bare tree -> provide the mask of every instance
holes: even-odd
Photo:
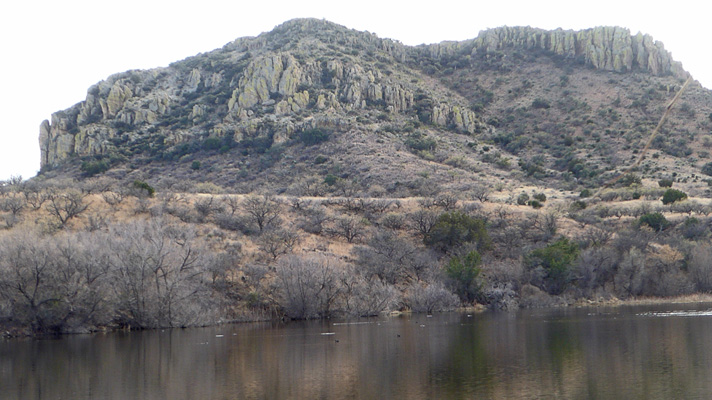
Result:
[[[365,227],[361,219],[349,216],[351,217],[341,217],[336,220],[332,229],[330,229],[330,233],[336,236],[344,238],[349,244],[364,236],[365,232]]]
[[[30,181],[23,184],[22,193],[25,198],[26,202],[30,205],[33,210],[37,210],[41,208],[44,203],[48,200],[51,195],[52,190],[39,183]]]
[[[221,202],[217,202],[213,196],[206,197],[200,198],[195,202],[194,207],[198,214],[200,222],[204,221],[212,215],[223,212],[224,208]]]
[[[0,260],[0,296],[10,303],[13,316],[22,323],[31,326],[34,330],[40,331],[55,325],[42,311],[60,300],[51,286],[53,281],[53,271],[51,267],[52,255],[44,244],[29,237],[14,237],[0,242],[0,252],[3,256]]]
[[[276,260],[279,256],[291,253],[296,245],[300,242],[301,238],[298,232],[287,229],[267,229],[256,239],[259,249]]]
[[[389,284],[393,284],[400,283],[405,274],[405,270],[412,262],[416,253],[416,248],[408,241],[400,238],[395,234],[389,231],[379,231],[371,239],[368,246],[356,246],[353,251],[356,258],[356,262],[367,281],[371,281],[376,279]]]
[[[81,184],[81,191],[88,194],[97,193],[102,193],[110,191],[111,189],[117,182],[116,180],[108,177],[95,177],[84,180]]]
[[[422,209],[413,213],[408,216],[410,220],[411,229],[415,232],[422,237],[428,235],[437,222],[438,218],[438,214],[434,212],[427,210]]]
[[[381,218],[380,223],[383,227],[396,231],[404,229],[406,225],[405,218],[403,214],[397,213],[388,213]]]
[[[26,207],[27,203],[25,198],[18,194],[10,194],[1,198],[0,199],[0,209],[7,212],[11,213],[13,217],[17,217]]]
[[[272,198],[272,196],[264,195],[251,195],[246,197],[242,204],[244,210],[258,226],[260,232],[273,223],[279,218],[281,212],[279,203]]]
[[[38,332],[57,331],[72,331],[80,326],[108,323],[112,316],[107,311],[110,299],[107,292],[108,282],[105,278],[108,266],[105,257],[106,253],[100,243],[106,243],[106,238],[89,237],[82,234],[67,234],[51,237],[40,237],[25,232],[5,237],[0,243],[0,252],[4,256],[0,260],[0,296],[10,303],[14,319]]]
[[[49,198],[49,202],[46,208],[49,213],[59,222],[60,227],[64,227],[72,219],[78,216],[88,209],[89,204],[85,202],[85,195],[77,191],[68,191],[68,192],[54,195]]]
[[[122,203],[125,198],[125,194],[121,190],[117,191],[108,191],[102,192],[102,197],[105,202],[113,208],[115,208]]]
[[[708,244],[698,244],[692,251],[692,257],[688,266],[691,279],[696,286],[696,290],[704,292],[712,292],[712,247]]]
[[[424,287],[419,284],[412,285],[407,291],[404,301],[413,312],[424,312],[430,314],[435,311],[447,311],[452,310],[460,305],[459,297],[446,289],[442,283],[433,283]]]
[[[458,198],[454,194],[448,193],[442,193],[435,197],[435,205],[442,208],[446,211],[452,210],[456,208],[458,203]]]
[[[299,227],[306,232],[314,234],[322,234],[325,224],[329,222],[331,219],[326,212],[326,208],[322,206],[316,206],[304,209],[304,215],[299,222]]]
[[[276,270],[279,298],[279,303],[287,316],[297,319],[306,319],[332,316],[337,310],[337,304],[341,291],[339,267],[334,259],[323,256],[313,256],[307,257],[291,256],[285,258],[277,265]]]
[[[296,194],[303,196],[319,197],[323,196],[326,191],[326,189],[323,178],[318,176],[310,176],[304,178],[295,184],[294,187]]]
[[[353,269],[351,269],[340,275],[343,292],[343,309],[346,314],[352,316],[372,316],[389,311],[396,307],[399,297],[399,293],[395,287],[377,280],[370,282],[364,279],[362,275]]]
[[[117,306],[122,324],[141,327],[184,326],[207,322],[211,317],[206,284],[208,280],[205,258],[206,252],[196,240],[195,233],[188,225],[176,226],[168,224],[160,218],[123,225],[113,226],[110,232],[113,239],[110,241],[113,288],[118,302]]]
[[[472,191],[473,196],[481,202],[483,203],[489,201],[490,192],[490,188],[484,185],[482,185],[474,188]]]
[[[240,202],[238,197],[237,196],[229,195],[224,195],[220,197],[220,201],[230,210],[230,215],[234,215],[240,208]]]

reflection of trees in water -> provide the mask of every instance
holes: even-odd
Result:
[[[378,321],[362,319],[363,324],[335,325],[330,321],[233,325],[212,328],[71,336],[56,340],[0,342],[0,384],[11,398],[38,398],[40,391],[65,398],[109,396],[115,398],[535,398],[646,398],[703,397],[712,390],[712,349],[705,339],[712,322],[704,317],[662,317],[639,315],[626,308],[593,310],[556,310],[479,314],[472,316],[445,314],[427,318],[422,315]]]

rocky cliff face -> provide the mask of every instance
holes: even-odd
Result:
[[[485,31],[473,42],[479,51],[495,51],[507,46],[529,49],[539,48],[567,58],[582,59],[587,64],[597,69],[622,72],[638,69],[647,71],[654,75],[670,74],[681,77],[686,75],[680,63],[673,61],[669,52],[665,50],[662,43],[653,41],[651,36],[639,33],[633,36],[628,29],[617,27],[600,27],[578,31],[560,29],[549,31],[527,27],[521,28],[502,27]]]
[[[145,71],[130,71],[114,75],[90,88],[84,101],[52,115],[51,121],[42,121],[39,137],[43,168],[55,166],[74,156],[106,155],[131,144],[144,151],[157,151],[198,138],[231,136],[234,142],[268,136],[274,143],[283,143],[300,131],[317,127],[346,130],[366,126],[373,122],[373,112],[396,116],[411,116],[421,122],[471,135],[493,131],[469,106],[470,102],[430,77],[419,61],[422,57],[437,60],[465,53],[474,56],[496,52],[503,48],[538,49],[568,58],[580,60],[595,68],[620,72],[642,70],[654,75],[686,75],[679,63],[674,62],[661,44],[644,35],[632,36],[628,30],[619,28],[597,28],[581,31],[547,31],[531,28],[498,28],[482,32],[477,39],[412,48],[368,33],[355,31],[324,21],[308,19],[290,21],[259,37],[238,39],[220,49],[183,60],[168,67]]]

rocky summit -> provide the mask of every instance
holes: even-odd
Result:
[[[249,192],[257,188],[305,195],[308,181],[347,182],[352,190],[392,196],[422,195],[444,187],[459,191],[477,185],[522,185],[533,182],[552,187],[572,189],[597,185],[620,173],[636,159],[667,104],[689,75],[660,42],[620,27],[598,27],[580,31],[509,27],[485,30],[475,39],[413,47],[321,20],[297,18],[256,37],[239,38],[221,48],[178,61],[167,67],[117,73],[89,88],[86,99],[40,123],[41,175],[78,177],[105,174],[118,179],[144,179],[166,187],[208,182],[229,190]],[[712,94],[695,82],[687,90],[636,173],[654,179],[674,175],[689,182],[692,191],[705,192],[707,185],[700,176],[712,145]]]

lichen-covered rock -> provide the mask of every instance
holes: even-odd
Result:
[[[645,70],[655,75],[671,74],[682,77],[687,77],[679,62],[675,62],[660,42],[654,42],[650,36],[639,34],[632,37],[628,29],[617,27],[599,27],[578,31],[558,29],[551,31],[527,27],[502,27],[483,31],[473,42],[473,52],[494,52],[507,47],[540,48],[565,57],[582,59],[588,64],[598,69],[622,72],[637,69]],[[430,50],[431,54],[439,54],[443,52],[442,45]]]
[[[472,134],[480,131],[489,129],[486,124],[481,121],[473,111],[459,106],[455,106],[447,104],[440,104],[433,107],[431,114],[431,122],[435,125],[446,127],[450,126],[461,132]]]
[[[125,102],[133,96],[132,89],[128,85],[121,82],[122,81],[118,81],[112,86],[105,103],[106,106],[103,114],[109,118],[114,116],[122,109]]]
[[[187,81],[186,82],[184,89],[186,92],[191,93],[196,91],[201,81],[201,74],[199,70],[194,68],[191,71]]]

